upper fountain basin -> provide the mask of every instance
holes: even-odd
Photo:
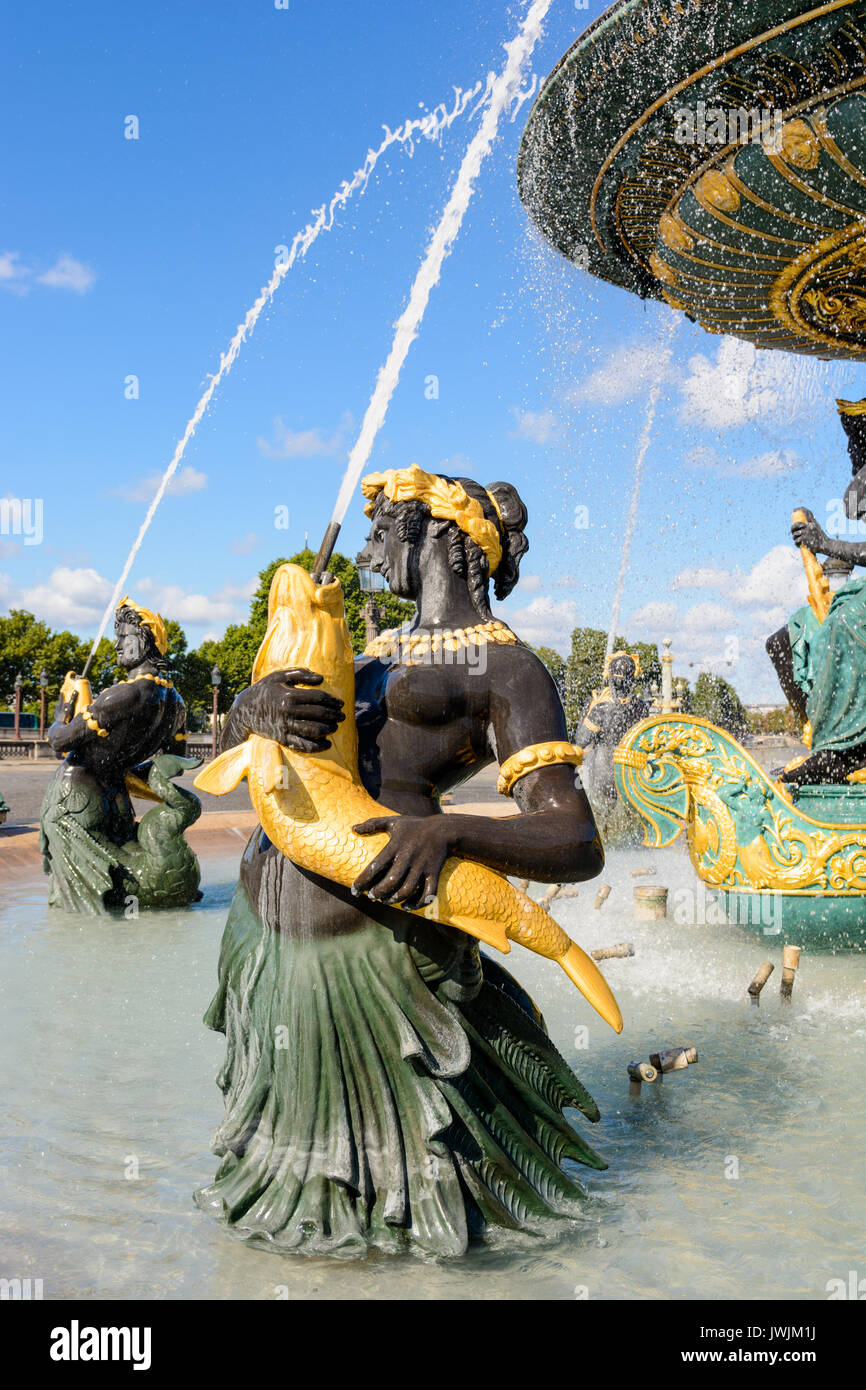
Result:
[[[518,161],[519,194],[538,228],[561,252],[591,273],[644,297],[660,299],[690,315],[711,332],[732,334],[765,347],[839,358],[862,358],[866,349],[866,10],[854,0],[753,0],[618,0],[574,43],[542,87],[526,125]]]

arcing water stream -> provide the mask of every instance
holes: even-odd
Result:
[[[607,660],[613,652],[623,590],[629,562],[631,545],[636,519],[645,460],[652,437],[661,389],[671,355],[673,338],[677,327],[677,319],[672,311],[660,337],[657,370],[651,386],[644,425],[639,439],[632,492],[627,519],[605,653]]]
[[[438,283],[443,263],[459,232],[474,190],[474,184],[484,160],[492,149],[503,113],[519,91],[523,70],[538,40],[552,0],[534,0],[515,39],[505,46],[507,58],[503,71],[489,85],[489,94],[482,122],[465,155],[449,199],[412,286],[407,306],[397,323],[390,353],[380,372],[356,442],[351,452],[332,515],[329,532],[336,534],[383,423],[409,349],[417,335],[433,288]]]
[[[409,119],[393,131],[384,126],[385,135],[377,148],[368,150],[365,161],[331,198],[316,211],[312,220],[295,237],[286,255],[279,260],[270,279],[244,317],[195,409],[160,481],[102,618],[83,672],[86,675],[121,595],[135,559],[160,503],[217,388],[230,371],[243,345],[288,272],[306,254],[322,232],[331,230],[337,214],[357,191],[363,193],[380,158],[394,145],[401,144],[412,156],[417,138],[434,141],[472,106],[471,115],[487,103],[494,107],[498,98],[498,80],[491,73],[484,87],[479,81],[470,89],[455,88],[453,105],[449,109],[442,103],[420,117]],[[515,102],[514,114],[533,93],[535,81],[527,91],[515,90],[514,82],[508,84],[507,100]],[[549,1],[533,9],[548,9]]]

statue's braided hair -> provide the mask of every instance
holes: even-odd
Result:
[[[483,550],[452,521],[433,519],[427,504],[418,500],[395,502],[388,500],[383,489],[374,500],[373,517],[386,516],[394,520],[399,540],[413,544],[420,540],[426,523],[434,535],[447,537],[448,559],[451,570],[466,581],[472,603],[481,619],[488,621],[492,618],[489,602],[490,571],[487,558]],[[496,597],[503,601],[518,582],[520,560],[530,546],[524,532],[528,513],[516,489],[510,484],[503,482],[492,483],[486,490],[470,478],[447,479],[459,482],[468,494],[480,502],[486,518],[496,524],[502,547],[502,556],[493,579]]]

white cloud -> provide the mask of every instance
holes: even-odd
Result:
[[[575,601],[569,599],[555,600],[549,597],[537,597],[524,607],[508,611],[506,620],[520,638],[531,646],[548,645],[563,650],[567,649],[573,628],[578,625],[579,619],[578,607]]]
[[[748,570],[729,570],[714,564],[682,570],[671,582],[671,591],[705,590],[708,598],[681,609],[674,603],[655,599],[633,612],[626,627],[630,637],[658,641],[669,635],[672,639],[676,672],[694,679],[701,670],[711,671],[732,681],[743,699],[784,702],[764,647],[767,637],[785,623],[792,612],[807,601],[806,582],[801,558],[792,546],[778,545],[767,552]]]
[[[562,423],[552,410],[541,412],[521,412],[516,408],[512,408],[511,412],[514,417],[516,426],[515,434],[536,444],[543,446],[560,439],[562,432]]]
[[[604,364],[568,393],[568,404],[583,403],[609,405],[617,404],[643,394],[645,390],[662,376],[662,380],[674,378],[671,365],[665,365],[657,348],[640,345],[616,348]]]
[[[684,454],[684,460],[687,466],[707,472],[714,471],[723,476],[757,479],[762,478],[779,478],[804,466],[804,460],[792,450],[775,449],[740,461],[732,457],[724,458],[714,449],[708,446],[700,446]]]
[[[644,629],[655,634],[661,633],[665,636],[669,634],[679,622],[679,612],[676,604],[659,600],[652,600],[635,611],[630,620],[629,632],[634,632],[640,629]]]
[[[531,594],[540,592],[543,586],[543,578],[539,575],[533,574],[520,577],[520,589],[523,594]]]
[[[36,277],[38,283],[54,288],[67,289],[80,294],[86,293],[95,282],[96,276],[91,267],[67,254],[59,255],[53,266]]]
[[[187,464],[174,475],[166,490],[167,494],[177,496],[184,496],[204,490],[208,483],[208,476]],[[163,475],[156,474],[139,480],[125,488],[116,489],[119,495],[132,502],[150,502],[155,495]]]
[[[447,476],[456,477],[473,477],[473,465],[467,456],[457,453],[446,458],[442,459],[438,469]]]
[[[33,285],[41,285],[49,288],[68,290],[81,294],[90,289],[95,282],[96,275],[92,268],[68,254],[59,255],[53,266],[39,273],[33,267],[23,263],[17,250],[0,252],[0,286],[22,295],[28,294]]]
[[[798,552],[791,546],[779,545],[772,549],[760,559],[741,583],[732,583],[730,596],[741,603],[764,605],[784,605],[789,613],[806,601],[807,586],[802,560]]]
[[[834,391],[842,375],[838,364],[827,364],[785,353],[756,349],[753,344],[725,336],[718,347],[714,360],[703,354],[693,356],[688,365],[688,374],[681,383],[682,401],[680,416],[683,423],[716,430],[733,428],[756,423],[780,425],[808,419],[816,408],[826,409],[826,400]]]
[[[231,545],[231,552],[237,555],[245,555],[250,553],[261,543],[261,539],[256,533],[252,532],[245,536],[236,539]]]
[[[92,631],[96,628],[113,593],[113,583],[91,568],[74,568],[61,566],[54,569],[47,580],[21,588],[13,584],[8,575],[0,575],[0,609],[24,608],[53,627],[80,632]],[[189,592],[177,585],[165,585],[146,578],[133,582],[130,587],[131,596],[182,624],[220,626],[220,632],[228,622],[246,621],[250,599],[257,585],[257,576],[241,584],[227,584],[211,595]]]
[[[23,268],[17,264],[18,258],[18,252],[4,252],[0,254],[0,280],[12,279],[21,274]]]
[[[708,601],[691,606],[680,620],[680,629],[696,636],[702,634],[716,634],[720,632],[729,632],[737,626],[738,620],[737,615],[731,607],[723,604]]]
[[[1,252],[0,257],[0,283],[3,287],[16,293],[27,294],[27,283],[30,273],[27,267],[21,264],[18,252]]]
[[[738,475],[745,478],[779,477],[796,470],[804,466],[804,460],[792,450],[776,449],[753,457],[744,461],[737,469]]]
[[[97,625],[113,590],[113,584],[91,568],[74,568],[59,566],[53,571],[48,580],[4,595],[7,606],[24,608],[56,628],[76,630]]]
[[[801,558],[793,546],[779,545],[769,551],[747,572],[710,566],[683,570],[672,580],[670,587],[673,591],[691,589],[714,589],[728,600],[740,605],[785,606],[787,613],[806,601],[806,580]]]
[[[180,585],[160,584],[145,578],[135,586],[135,592],[141,594],[149,607],[155,607],[165,617],[174,619],[182,625],[220,624],[224,626],[233,622],[243,621],[247,618],[249,600],[255,590],[258,580],[254,578],[241,585],[226,584],[218,591],[210,595],[186,591]]]
[[[266,457],[274,459],[307,459],[315,457],[336,457],[346,452],[346,431],[351,428],[352,418],[347,412],[342,418],[338,429],[328,437],[321,429],[292,430],[280,416],[274,422],[274,436],[271,441],[260,436],[257,441],[259,450]]]
[[[682,589],[705,589],[709,588],[722,589],[730,582],[730,572],[719,567],[699,567],[681,571],[671,582],[670,587],[674,591]]]

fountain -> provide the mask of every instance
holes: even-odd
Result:
[[[514,633],[487,612],[487,583],[503,595],[516,582],[526,516],[514,489],[399,469],[365,479],[375,562],[398,593],[419,582],[420,620],[408,631],[384,636],[351,670],[327,556],[466,202],[451,200],[376,388],[315,576],[277,575],[268,634],[251,685],[227,720],[223,755],[204,775],[219,790],[245,778],[261,819],[242,861],[210,860],[203,901],[116,932],[61,905],[48,914],[29,881],[11,885],[0,898],[0,1028],[7,1071],[7,1125],[0,1151],[7,1267],[45,1283],[45,1297],[305,1299],[309,1298],[594,1299],[824,1296],[856,1262],[863,1122],[849,1095],[863,1049],[862,1014],[843,960],[807,957],[790,1004],[745,1006],[745,986],[766,952],[725,925],[683,932],[679,901],[695,894],[686,856],[664,856],[673,910],[666,921],[631,920],[632,875],[647,872],[641,853],[619,850],[607,864],[603,914],[561,893],[554,924],[534,890],[522,895],[507,880],[589,878],[601,866],[591,813],[572,775],[581,753],[567,743],[556,693]],[[495,752],[506,790],[524,815],[485,820],[456,804],[441,816],[435,799],[493,757],[482,690],[499,694]],[[659,1048],[695,1061],[698,1040],[702,1065],[684,1086],[644,1084],[642,1096],[627,1096],[627,1061]],[[206,1021],[227,1036],[220,1079],[227,1107],[214,1144],[221,1161],[215,1178],[201,1139],[212,1123],[208,1083],[220,1061],[216,1037],[198,1024],[220,932],[219,986]],[[273,1261],[272,1250],[351,1255],[373,1250],[460,1254],[460,1260]],[[513,939],[525,945],[519,985],[478,943],[505,950]],[[604,960],[627,1021],[572,940],[592,934],[590,958]],[[614,1183],[581,1130],[603,1112],[601,1149],[614,1159]],[[234,1243],[188,1207],[193,1187],[200,1205],[243,1240]],[[577,983],[615,1029],[575,1011]],[[597,1107],[575,1074],[590,1048]],[[251,324],[248,316],[211,386],[225,377]],[[81,1015],[82,980],[98,989],[100,1008]],[[522,37],[534,35],[547,6],[535,4]],[[821,1125],[801,1098],[821,1090]],[[461,706],[457,722],[442,723],[442,701]],[[823,1196],[833,1209],[818,1223],[810,1217]],[[211,387],[190,422],[193,430],[214,393]],[[648,1084],[655,1065],[632,1064]],[[517,71],[532,44],[513,50]],[[152,504],[128,565],[155,513]],[[546,1023],[531,998],[543,994]]]
[[[603,280],[683,312],[710,332],[731,334],[764,348],[857,361],[866,350],[866,149],[863,145],[866,27],[862,13],[844,0],[813,5],[801,0],[766,0],[747,6],[720,0],[619,0],[577,40],[542,87],[524,133],[518,167],[519,192],[534,222],[557,249]],[[666,846],[686,828],[693,867],[733,919],[761,929],[781,921],[812,939],[858,947],[866,935],[866,797],[856,782],[866,776],[866,723],[859,596],[865,581],[851,580],[831,598],[816,552],[863,565],[864,546],[829,538],[805,508],[794,513],[792,535],[805,560],[812,609],[799,611],[767,645],[788,698],[808,724],[812,755],[769,778],[734,738],[703,720],[667,712],[632,726],[614,754],[617,788],[644,819],[647,845]],[[847,515],[856,520],[866,512],[862,423],[866,402],[842,402],[855,477],[846,494]]]
[[[707,331],[737,336],[760,347],[859,360],[866,349],[866,248],[863,139],[866,75],[866,20],[854,0],[762,0],[744,5],[723,0],[618,0],[576,41],[542,87],[525,130],[518,163],[519,192],[534,222],[559,251],[596,276],[646,298],[658,299],[701,323]]]

